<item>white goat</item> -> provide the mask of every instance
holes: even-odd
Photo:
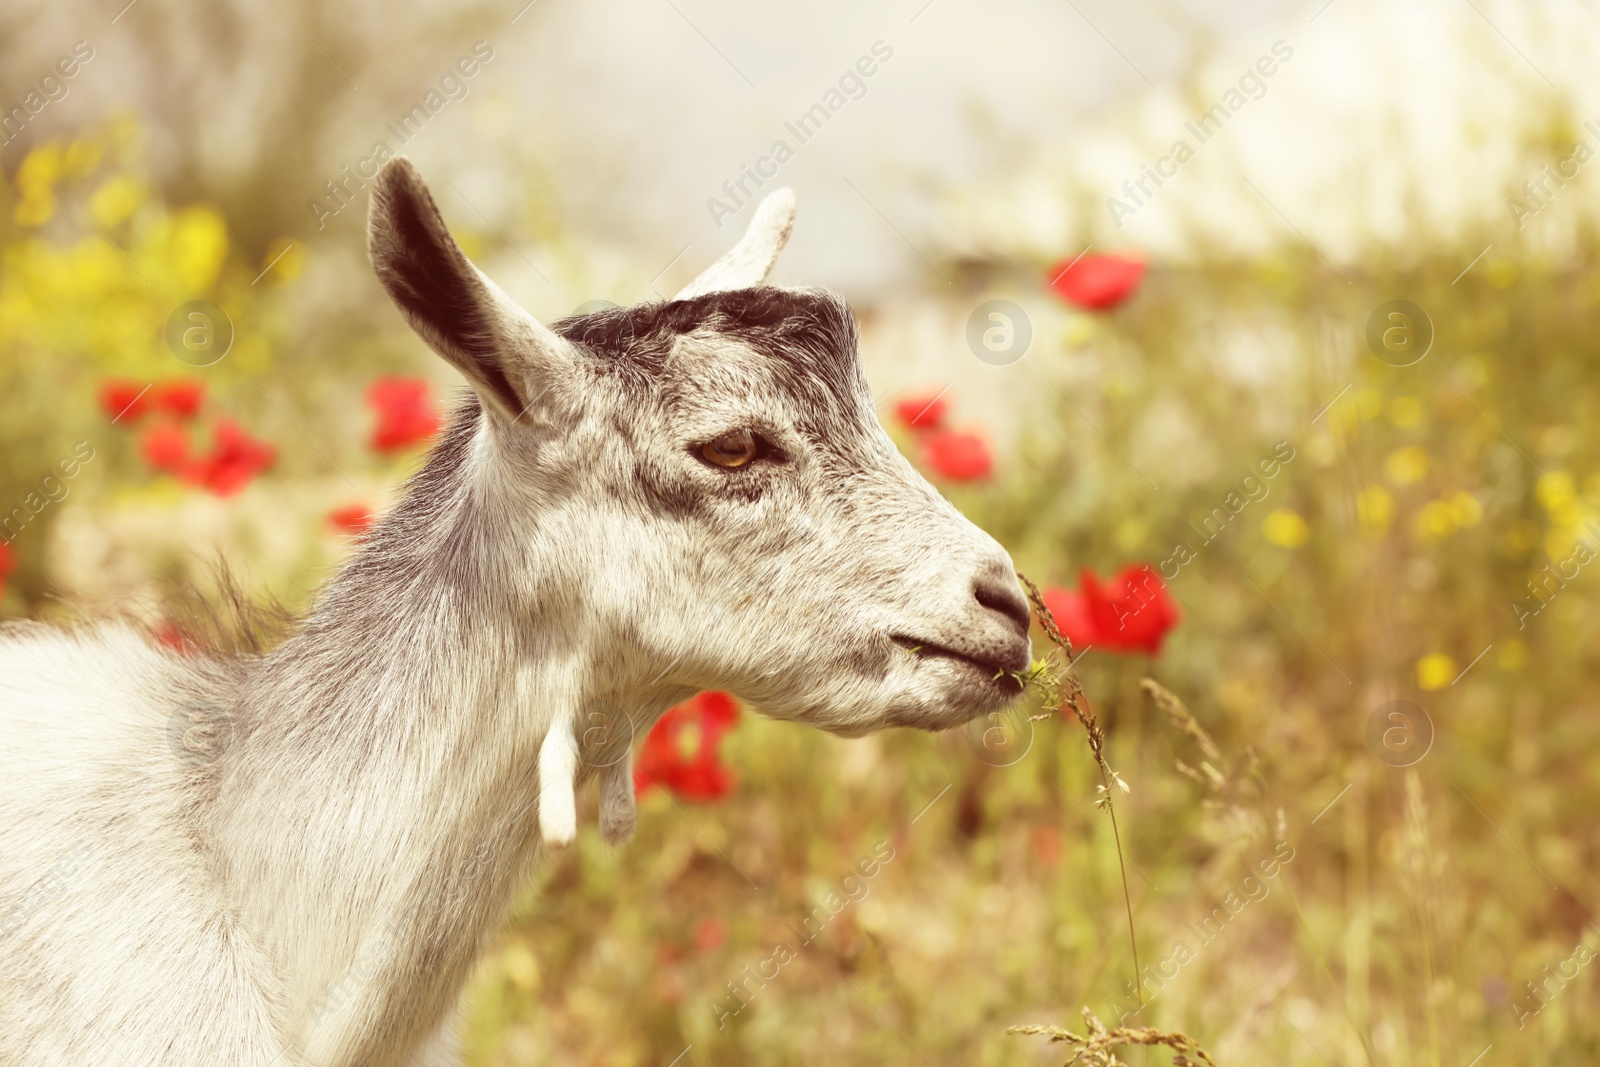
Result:
[[[727,689],[768,715],[854,736],[885,726],[949,728],[1008,703],[1029,660],[1028,614],[1004,550],[947,504],[899,455],[875,418],[848,309],[828,293],[761,286],[792,225],[793,196],[773,193],[738,246],[670,302],[600,312],[544,326],[514,304],[464,257],[411,164],[396,158],[375,181],[368,240],[376,274],[414,329],[474,386],[423,468],[288,640],[263,656],[180,655],[124,623],[67,631],[26,623],[0,633],[0,1064],[84,1067],[437,1067],[457,1063],[452,1018],[462,984],[542,850],[575,836],[574,788],[600,775],[604,837],[621,841],[634,825],[629,744],[673,704],[704,688]]]

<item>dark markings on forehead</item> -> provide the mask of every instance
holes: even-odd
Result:
[[[803,381],[821,385],[846,403],[862,386],[856,359],[857,332],[854,317],[841,299],[824,291],[758,287],[709,294],[687,300],[613,308],[557,321],[551,328],[608,363],[623,377],[659,378],[677,337],[698,331],[725,336],[770,357],[775,378],[784,385],[799,385]]]

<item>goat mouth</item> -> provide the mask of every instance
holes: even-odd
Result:
[[[1016,671],[1000,660],[978,657],[949,647],[899,634],[891,635],[892,642],[910,652],[919,659],[943,659],[958,662],[982,672],[995,687],[1010,693],[1020,693],[1024,686]]]

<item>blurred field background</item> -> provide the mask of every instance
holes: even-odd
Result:
[[[302,609],[412,468],[458,379],[403,328],[364,265],[365,193],[327,194],[382,139],[416,160],[469,254],[540,317],[669,295],[736,239],[749,208],[718,228],[706,204],[880,40],[894,53],[772,183],[796,188],[801,219],[774,281],[840,288],[863,320],[863,358],[891,433],[1052,598],[1136,564],[1162,568],[1181,617],[1154,655],[1096,646],[1079,669],[1128,792],[1115,794],[1147,1006],[1129,1022],[1189,1032],[1222,1064],[1579,1065],[1600,1061],[1595,870],[1600,870],[1600,612],[1588,563],[1600,548],[1600,227],[1600,90],[1591,78],[1600,10],[1586,3],[1190,3],[742,5],[715,2],[353,5],[113,3],[12,3],[0,15],[0,104],[26,110],[0,149],[0,511],[6,619],[132,613],[181,645],[186,591],[224,559],[251,591]],[[728,789],[647,792],[635,842],[608,850],[592,829],[531,887],[467,992],[460,1016],[471,1064],[1044,1064],[1071,1058],[1007,1026],[1117,1019],[1136,1004],[1118,857],[1081,726],[1041,711],[939,737],[899,732],[847,742],[744,712],[720,743]],[[1107,206],[1199,118],[1237,88],[1242,106],[1161,186],[1118,220]],[[1011,300],[1032,330],[1027,354],[1003,366],[980,360],[966,338],[975,308]],[[1379,357],[1366,337],[1375,310],[1398,298],[1424,309],[1433,341],[1419,362]],[[1062,269],[1084,253],[1148,267],[1099,309],[1062,296]],[[197,300],[223,309],[232,340],[213,363],[168,342],[173,313]],[[467,55],[481,61],[402,149],[388,129]],[[1385,740],[1387,702],[1425,713],[1433,739],[1416,763]],[[1216,748],[1178,730],[1139,683],[1150,676],[1184,703]],[[825,928],[773,971],[774,949],[822,906]],[[943,430],[912,424],[936,397]],[[1276,72],[1238,88],[1265,55]]]

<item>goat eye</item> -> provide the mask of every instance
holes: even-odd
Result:
[[[742,468],[752,462],[759,455],[761,440],[750,430],[736,430],[702,445],[699,450],[702,458],[710,464],[727,469]]]

